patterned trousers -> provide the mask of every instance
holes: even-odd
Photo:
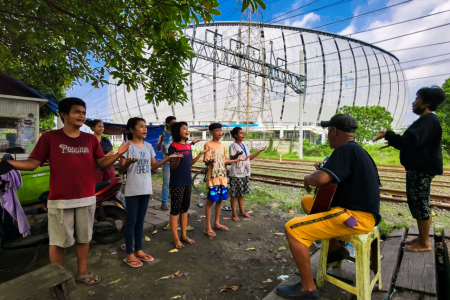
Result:
[[[435,175],[430,175],[419,171],[411,170],[407,170],[406,177],[406,182],[407,200],[409,208],[413,217],[417,220],[429,220],[431,212],[430,200],[430,196],[431,182]]]

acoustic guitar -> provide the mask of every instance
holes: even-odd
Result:
[[[329,210],[331,203],[335,193],[337,187],[337,183],[335,182],[331,182],[319,188],[315,188],[315,192],[313,205],[311,209],[310,214],[314,214],[327,211]]]
[[[333,181],[319,188],[315,188],[315,192],[313,205],[311,209],[310,214],[313,214],[328,211],[330,207],[333,198],[337,187],[337,183]],[[315,168],[319,169],[325,164],[328,159],[328,157],[327,156],[321,164],[317,167]]]

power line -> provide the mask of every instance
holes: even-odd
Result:
[[[338,5],[342,4],[353,1],[351,0],[342,0],[337,2],[336,2],[319,8],[311,10],[310,11],[299,14],[292,16],[279,20],[275,21],[278,22],[280,22],[288,19],[303,15],[307,14],[321,10],[332,7]],[[407,1],[411,1],[413,0],[409,0]],[[273,18],[276,19],[278,18]]]
[[[424,16],[419,17],[395,23],[393,23],[386,25],[361,31],[353,33],[344,36],[350,36],[362,33],[376,30],[404,23],[421,19],[437,15],[442,13],[449,12],[450,10],[447,10],[432,14],[431,14]]]
[[[313,4],[321,0],[317,0],[312,2],[311,2],[298,8],[285,13],[269,20],[264,23],[266,23],[278,18],[282,17],[282,16],[286,15],[303,8]],[[342,2],[344,1],[339,1]]]

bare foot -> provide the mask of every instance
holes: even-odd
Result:
[[[404,243],[406,245],[411,245],[416,244],[419,240],[418,236],[417,238],[415,238],[411,240],[405,240]]]
[[[186,236],[184,237],[183,238],[182,236],[181,241],[183,241],[189,244],[194,244],[195,242],[194,240],[190,239]]]
[[[178,249],[184,248],[185,246],[181,243],[180,239],[176,238],[178,239],[174,239],[173,242],[174,246]]]
[[[403,247],[403,250],[409,252],[418,252],[431,251],[431,245],[429,242],[427,245],[419,244],[421,243],[416,243],[407,247]]]
[[[228,231],[229,229],[225,226],[220,224],[216,224],[215,226],[214,224],[214,229],[222,231]]]
[[[236,215],[232,216],[232,219],[237,222],[241,221],[240,220],[238,216]]]
[[[251,215],[247,214],[249,213],[243,212],[239,214],[241,215],[239,216],[243,216],[247,218],[251,218]]]
[[[204,234],[208,236],[209,237],[215,237],[216,235],[216,233],[211,229],[205,229]]]

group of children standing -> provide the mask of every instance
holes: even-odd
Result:
[[[228,232],[228,228],[219,222],[222,202],[230,196],[234,222],[239,220],[237,213],[237,204],[239,202],[240,216],[251,217],[244,210],[244,195],[249,194],[250,190],[249,178],[250,174],[250,161],[267,148],[265,147],[251,155],[248,146],[243,143],[245,135],[241,127],[236,127],[230,132],[236,141],[229,148],[230,158],[226,154],[226,147],[219,141],[223,136],[222,125],[218,123],[213,123],[208,127],[213,140],[206,143],[200,154],[193,158],[191,146],[200,140],[195,139],[192,143],[188,144],[189,134],[187,122],[176,122],[176,117],[166,117],[166,129],[159,139],[157,149],[164,152],[164,160],[156,162],[154,149],[149,143],[144,142],[147,132],[146,121],[141,118],[132,118],[128,120],[127,128],[131,142],[130,148],[120,159],[119,173],[127,172],[127,183],[125,187],[125,195],[127,206],[127,222],[125,228],[125,236],[127,257],[124,262],[134,268],[141,267],[144,262],[153,262],[153,257],[143,252],[142,247],[143,223],[152,191],[151,178],[151,171],[163,166],[163,188],[161,209],[168,209],[167,205],[168,191],[170,191],[171,202],[170,213],[170,226],[173,236],[173,243],[176,248],[185,248],[183,243],[192,244],[196,242],[187,236],[188,227],[187,223],[188,217],[187,212],[190,206],[192,182],[191,168],[204,154],[204,164],[208,166],[207,181],[207,202],[205,206],[206,224],[204,232],[208,237],[216,236],[215,230]],[[213,227],[211,225],[211,212],[214,202],[216,213]],[[230,177],[228,186],[226,167],[231,163]],[[180,216],[180,228],[178,227],[178,216]],[[181,229],[181,238],[177,233]],[[135,245],[133,249],[133,236]]]

